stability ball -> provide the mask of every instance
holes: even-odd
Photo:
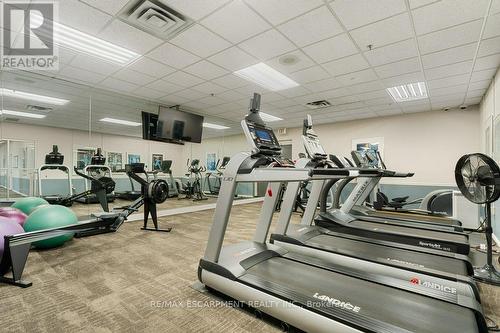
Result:
[[[10,207],[2,207],[4,208],[0,208],[0,217],[4,217],[10,220],[11,221],[23,226],[27,217],[27,215],[20,210],[16,208]]]
[[[3,217],[0,221],[0,258],[2,258],[4,250],[4,236],[19,234],[24,233],[24,231],[22,227],[18,224],[10,221],[5,221]]]
[[[18,200],[13,204],[10,206],[20,210],[26,214],[30,214],[30,211],[35,207],[45,204],[49,204],[47,201],[42,198],[34,197],[26,197]]]
[[[43,204],[41,205],[35,206],[30,209],[27,215],[30,215],[36,210],[43,207],[50,206],[50,204]]]
[[[54,228],[77,224],[78,218],[72,210],[66,207],[59,205],[50,205],[36,209],[33,213],[28,216],[24,225],[24,228],[26,232],[49,229]],[[62,245],[73,237],[73,234],[68,234],[54,237],[49,239],[35,242],[33,244],[36,248],[47,249],[57,247]]]

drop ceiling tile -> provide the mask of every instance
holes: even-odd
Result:
[[[164,96],[165,95],[163,92],[159,91],[149,88],[141,87],[133,92],[134,94],[143,98],[150,99],[158,99]]]
[[[68,65],[61,69],[57,76],[62,77],[74,82],[82,82],[95,84],[103,80],[106,76],[96,73],[90,72],[90,71],[74,67]]]
[[[240,100],[246,97],[246,96],[236,91],[232,90],[230,90],[220,93],[219,92],[216,96],[224,100],[229,102],[231,101]]]
[[[212,0],[208,1],[200,0],[192,0],[188,1],[184,0],[162,0],[165,4],[183,14],[195,20],[198,20],[206,16],[225,4],[231,0]]]
[[[393,44],[379,48],[375,48],[372,50],[364,52],[364,54],[372,66],[377,66],[394,62],[409,58],[412,58],[418,56],[418,53],[416,49],[414,39],[409,39],[404,41]]]
[[[97,34],[112,18],[110,15],[103,13],[96,9],[92,8],[85,4],[75,0],[65,0],[57,2],[59,6],[58,11],[58,22],[67,26],[89,34]]]
[[[189,101],[190,100],[176,95],[174,94],[170,94],[172,95],[168,95],[161,98],[159,100],[163,103],[170,106],[173,105],[179,105],[185,103]]]
[[[179,97],[184,98],[188,100],[194,100],[199,99],[205,97],[209,95],[209,93],[208,93],[197,91],[193,89],[187,89],[176,92],[174,95],[175,95]]]
[[[279,92],[280,95],[290,98],[296,97],[308,94],[312,93],[311,92],[305,88],[301,86],[296,87],[280,91]]]
[[[375,73],[372,69],[367,69],[361,71],[350,73],[345,75],[337,76],[338,81],[344,85],[344,86],[348,86],[361,83],[366,82],[372,81],[377,79],[377,77]]]
[[[353,94],[358,94],[375,91],[377,90],[381,90],[385,88],[383,84],[380,81],[376,80],[378,81],[373,81],[359,84],[346,88]]]
[[[154,77],[159,78],[163,77],[176,71],[175,69],[171,67],[145,57],[142,57],[127,67],[128,68]]]
[[[483,36],[483,38],[489,38],[494,37],[500,35],[500,13],[498,14],[492,15],[488,17],[485,28]]]
[[[344,88],[339,88],[337,89],[328,90],[320,93],[328,100],[333,99],[335,99],[340,97],[344,97],[350,95],[351,93],[348,89]]]
[[[248,102],[250,97],[255,93],[263,94],[267,92],[269,92],[270,91],[260,86],[251,84],[246,86],[235,89],[235,91],[236,91],[246,96],[248,96],[248,98],[243,99],[243,105],[244,105],[248,106]],[[264,100],[263,103],[265,102]]]
[[[482,95],[478,97],[471,97],[467,96],[464,104],[471,106],[474,105],[480,104],[483,95]]]
[[[485,39],[481,40],[480,49],[479,47],[478,57],[481,57],[494,54],[496,53],[500,53],[500,37],[493,37],[495,38]]]
[[[313,92],[319,92],[334,89],[341,87],[341,85],[336,78],[329,78],[305,84],[304,86],[309,90]]]
[[[195,111],[201,111],[206,108],[210,107],[210,105],[197,100],[195,101],[191,101],[183,104],[184,107],[189,108]]]
[[[313,66],[315,63],[306,55],[300,50],[295,51],[279,57],[274,58],[266,62],[265,63],[276,70],[282,73],[290,73]],[[286,58],[292,58],[296,60],[295,62],[291,63],[292,64],[279,61]]]
[[[226,89],[213,83],[209,82],[206,82],[199,85],[194,86],[193,89],[194,90],[208,94],[217,94],[222,92],[228,89]]]
[[[419,70],[419,72],[403,74],[401,75],[388,78],[382,80],[382,81],[386,88],[392,87],[405,84],[419,82],[425,81],[423,74]]]
[[[434,68],[425,70],[426,77],[428,80],[432,80],[456,75],[470,73],[472,65],[472,61],[467,61],[458,63]]]
[[[485,90],[490,86],[491,80],[481,80],[483,81],[471,82],[468,89],[468,90],[472,91],[477,90]]]
[[[408,13],[404,13],[360,28],[350,31],[351,35],[354,40],[361,49],[367,49],[367,45],[372,45],[375,47],[379,47],[413,37],[413,31]]]
[[[125,81],[116,79],[111,77],[108,77],[98,85],[102,86],[115,90],[126,92],[131,92],[139,88],[139,86]]]
[[[271,102],[270,104],[275,107],[278,108],[282,108],[286,109],[286,108],[294,105],[297,103],[292,99],[288,98],[277,101]]]
[[[382,117],[387,116],[401,115],[404,111],[404,109],[402,113],[402,111],[398,109],[389,109],[385,110],[382,110],[374,112],[378,115],[376,116],[378,116]],[[429,110],[424,110],[427,111]],[[423,109],[422,111],[424,111]]]
[[[199,57],[181,49],[174,45],[169,43],[165,43],[159,47],[148,54],[148,57],[163,63],[172,67],[180,69],[201,60]]]
[[[289,77],[300,84],[303,84],[311,82],[325,79],[330,77],[330,76],[324,69],[319,66],[313,66],[313,67],[295,72],[289,75]]]
[[[360,0],[353,1],[347,0],[338,0],[331,2],[331,6],[342,22],[346,27],[349,30],[371,23],[378,21],[402,12],[406,10],[404,0],[386,0],[382,1]]]
[[[254,64],[258,63],[258,60],[251,56],[246,53],[237,47],[232,47],[221,52],[207,59],[210,61],[230,71],[236,71],[245,68]]]
[[[475,98],[484,96],[485,92],[486,94],[486,89],[481,89],[477,90],[469,90],[467,93],[466,99],[467,98]]]
[[[381,78],[385,78],[399,75],[409,73],[415,72],[420,70],[420,63],[417,57],[412,58],[396,62],[389,64],[376,67],[374,69]]]
[[[306,12],[323,4],[322,0],[275,0],[271,1],[263,0],[246,0],[247,5],[248,4],[274,25],[277,25],[285,21],[298,16]]]
[[[113,20],[103,31],[99,33],[98,37],[102,38],[112,43],[141,54],[145,54],[154,48],[163,43],[163,40],[155,37],[121,21],[117,20]]]
[[[169,82],[182,87],[190,87],[204,82],[204,80],[200,78],[184,72],[182,71],[178,71],[165,77],[162,79]]]
[[[481,71],[474,71],[472,74],[471,78],[471,82],[475,82],[485,80],[491,80],[496,73],[497,69],[495,68],[490,69]]]
[[[149,88],[154,89],[158,91],[160,91],[164,93],[164,95],[171,94],[179,91],[182,90],[182,87],[178,85],[168,82],[164,80],[160,79],[160,80],[155,81],[145,86],[145,88]]]
[[[423,7],[416,9],[412,11],[416,31],[418,35],[427,33],[463,23],[481,18],[485,13],[488,0],[477,0],[473,1],[467,0],[445,0]]]
[[[296,18],[281,25],[277,28],[285,35],[299,46],[305,46],[316,42],[326,38],[334,36],[343,32],[342,28],[335,18],[326,6],[321,7]]]
[[[490,9],[490,15],[498,13],[500,13],[500,2],[498,1],[493,1]]]
[[[347,56],[352,55],[358,52],[356,47],[347,34],[343,34],[319,42],[308,46],[303,48],[304,52],[308,55],[314,60],[319,63],[324,63],[329,61]]]
[[[473,43],[475,46],[479,38],[482,25],[482,20],[477,20],[472,22],[467,23],[454,27],[442,30],[418,37],[419,47],[422,54],[425,54],[451,48],[456,46]]]
[[[469,74],[461,74],[463,75],[452,76],[450,77],[433,80],[428,81],[427,83],[427,87],[431,90],[440,88],[467,84],[469,80]]]
[[[291,42],[275,29],[272,29],[243,42],[239,44],[239,47],[247,52],[252,55],[261,60],[266,60],[283,54],[294,50],[295,46]]]
[[[434,2],[441,1],[439,0],[409,0],[411,10],[422,6],[427,5]]]
[[[477,57],[475,65],[474,67],[474,71],[479,71],[488,69],[497,68],[500,64],[500,53],[498,54],[494,54],[489,56],[478,58]]]
[[[203,98],[202,98],[196,101],[199,102],[204,103],[211,106],[215,106],[226,103],[227,102],[223,99],[216,96],[207,96]]]
[[[142,73],[125,68],[114,74],[113,73],[113,77],[122,80],[141,86],[152,82],[156,80],[156,78]]]
[[[463,84],[461,85],[453,86],[449,87],[437,88],[433,89],[429,89],[429,94],[431,97],[431,99],[435,99],[436,97],[453,95],[460,94],[463,96],[467,90],[468,85],[467,84]]]
[[[457,94],[452,94],[437,96],[433,97],[432,95],[430,99],[433,107],[434,107],[438,105],[443,107],[447,106],[448,107],[453,107],[457,106],[461,104],[465,96],[465,93],[455,93]]]
[[[58,57],[60,66],[61,68],[61,64],[70,64],[73,59],[79,54],[69,49],[68,49],[61,47],[60,46],[58,51],[59,53]],[[1,30],[0,32],[1,34]]]
[[[202,78],[206,80],[209,80],[226,75],[228,71],[222,68],[207,61],[203,60],[199,62],[189,66],[183,70],[187,72]]]
[[[241,1],[234,1],[202,20],[201,24],[233,43],[238,43],[248,38],[258,34],[272,27]]]
[[[387,96],[385,97],[380,98],[376,99],[372,99],[365,101],[364,100],[364,104],[370,106],[371,109],[371,107],[383,105],[385,107],[393,107],[397,106],[397,105],[387,93]]]
[[[350,56],[323,64],[323,66],[330,74],[335,76],[344,74],[354,72],[365,69],[369,67],[369,65],[366,61],[361,54],[356,54],[351,56]]]
[[[214,83],[228,89],[233,89],[245,86],[249,84],[249,82],[239,77],[232,74],[229,74],[216,79],[210,80]]]
[[[71,61],[71,65],[82,69],[97,73],[107,76],[123,68],[123,67],[116,64],[105,61],[98,58],[82,54],[80,54]]]
[[[169,42],[203,58],[212,55],[225,49],[231,46],[231,44],[222,38],[218,36],[199,24],[195,24],[172,39]]]
[[[422,56],[422,61],[425,69],[432,68],[444,65],[447,65],[468,60],[473,59],[477,45],[476,43],[466,45],[457,47],[450,49],[437,52],[429,54]]]
[[[124,6],[126,4],[130,1],[128,0],[79,0],[91,6],[99,9],[111,15],[114,15],[118,13]]]

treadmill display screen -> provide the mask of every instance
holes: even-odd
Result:
[[[255,133],[258,138],[262,141],[267,142],[272,142],[272,139],[270,133],[266,131],[262,130],[255,130]]]

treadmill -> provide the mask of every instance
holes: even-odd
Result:
[[[291,252],[281,247],[266,242],[280,188],[283,183],[334,179],[353,175],[348,170],[334,169],[315,169],[295,168],[291,162],[281,158],[281,148],[272,129],[266,126],[259,115],[260,95],[254,93],[249,114],[241,123],[246,137],[252,148],[251,153],[241,152],[232,157],[224,173],[205,254],[200,261],[198,271],[199,280],[208,288],[217,291],[246,304],[299,329],[310,332],[418,332],[425,333],[488,332],[483,318],[474,310],[447,302],[328,270],[323,267],[326,263],[319,259]],[[269,182],[268,187],[253,240],[222,247],[237,184],[243,182]]]
[[[364,179],[365,184],[372,190],[369,192],[365,190],[364,195],[360,196],[351,208],[350,213],[356,216],[382,218],[393,220],[399,220],[403,219],[413,226],[421,227],[440,228],[447,230],[464,232],[460,221],[451,218],[446,216],[419,209],[411,210],[391,210],[387,209],[381,210],[377,210],[366,206],[364,203],[367,198],[375,189],[381,179],[373,179]],[[381,159],[374,154],[367,152],[366,156],[362,156],[358,151],[351,152],[356,164],[361,167],[365,167],[371,164],[386,169],[385,165]],[[340,167],[342,167],[342,161],[334,156],[334,162]],[[350,180],[344,180],[345,184]]]
[[[379,179],[376,177],[369,178],[363,177],[357,184],[354,189],[340,209],[332,209],[328,211],[321,211],[315,221],[316,225],[324,227],[334,231],[359,237],[368,238],[395,243],[399,243],[401,248],[407,248],[408,246],[417,247],[430,250],[436,250],[445,253],[455,253],[468,255],[470,248],[468,235],[458,231],[453,227],[415,222],[402,219],[394,219],[380,217],[352,215],[350,213],[354,205],[364,201],[371,192]],[[388,170],[383,170],[382,177],[404,177],[409,174],[403,174]],[[328,190],[328,186],[324,189]]]
[[[283,198],[283,202],[275,233],[271,235],[271,242],[292,251],[299,253],[316,257],[336,266],[332,269],[373,281],[448,301],[475,309],[479,309],[479,292],[476,284],[470,276],[473,272],[472,267],[465,256],[453,258],[448,258],[435,255],[404,250],[385,245],[381,245],[347,238],[323,228],[316,226],[311,226],[320,193],[317,185],[311,193],[300,225],[290,225],[290,220],[293,208],[293,200],[300,187],[299,182],[289,183]],[[311,116],[304,123],[303,143],[309,158],[303,158],[298,160],[295,166],[314,169],[323,168],[332,168],[333,164],[327,157],[317,137],[312,129]],[[369,169],[347,168],[351,170],[359,170],[359,176],[367,176]],[[315,181],[316,185],[323,181]]]

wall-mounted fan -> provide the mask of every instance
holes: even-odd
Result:
[[[469,200],[477,204],[485,204],[485,217],[486,221],[485,232],[487,244],[487,262],[485,266],[475,269],[475,278],[483,282],[500,285],[500,274],[493,265],[492,260],[492,237],[491,214],[491,203],[497,200],[500,196],[500,169],[494,160],[486,155],[479,153],[463,155],[458,161],[455,170],[455,178],[459,189],[464,196]]]

